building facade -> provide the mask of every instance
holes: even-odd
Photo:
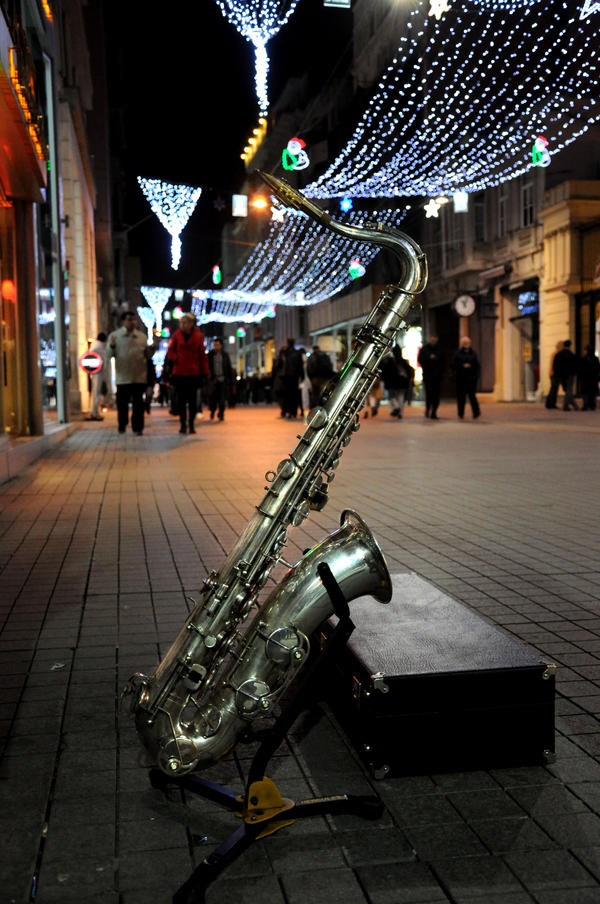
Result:
[[[89,399],[87,376],[77,364],[101,326],[103,317],[96,261],[96,171],[108,161],[93,158],[88,136],[88,118],[95,104],[88,31],[82,0],[20,0],[2,0],[0,7],[0,163],[0,283],[2,299],[2,332],[0,336],[0,443],[6,444],[11,437],[42,436],[52,422],[67,422],[72,414],[86,409]],[[88,14],[101,10],[101,5],[93,0],[85,4]],[[104,240],[110,242],[110,228],[104,228]],[[101,58],[101,42],[92,58]]]

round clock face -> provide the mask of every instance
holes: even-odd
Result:
[[[459,295],[454,303],[455,309],[460,316],[469,316],[474,312],[476,305],[475,301],[470,295]]]

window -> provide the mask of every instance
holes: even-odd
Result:
[[[497,231],[498,237],[505,237],[508,231],[508,186],[504,184],[498,188],[498,216]]]
[[[521,227],[524,228],[530,226],[534,223],[534,187],[533,180],[530,174],[526,172],[521,178],[520,192],[521,200]]]
[[[473,209],[474,213],[474,238],[475,242],[481,242],[485,241],[485,197],[483,192],[478,192],[474,197]]]

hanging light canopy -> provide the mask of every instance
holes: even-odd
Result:
[[[411,13],[395,59],[388,67],[350,140],[325,172],[302,191],[310,198],[332,198],[347,194],[355,198],[452,195],[458,191],[474,192],[510,179],[532,168],[531,146],[539,134],[548,139],[548,154],[553,156],[586,131],[600,114],[600,99],[597,86],[600,69],[595,16],[580,17],[581,1],[561,0],[500,4],[499,0],[464,0],[450,4],[438,19],[428,15],[425,3]]]

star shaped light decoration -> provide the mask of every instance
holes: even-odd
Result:
[[[585,0],[585,1],[580,11],[580,19],[584,19],[596,12],[600,11],[600,2],[597,0]]]
[[[282,223],[284,222],[285,211],[284,208],[277,207],[272,205],[271,210],[271,220],[275,222]]]
[[[430,9],[428,15],[433,16],[439,21],[444,14],[449,11],[450,7],[448,0],[430,0]]]
[[[439,214],[440,204],[435,198],[431,198],[425,206],[424,204],[424,209],[426,213],[426,218],[431,218],[433,217],[438,218]]]

